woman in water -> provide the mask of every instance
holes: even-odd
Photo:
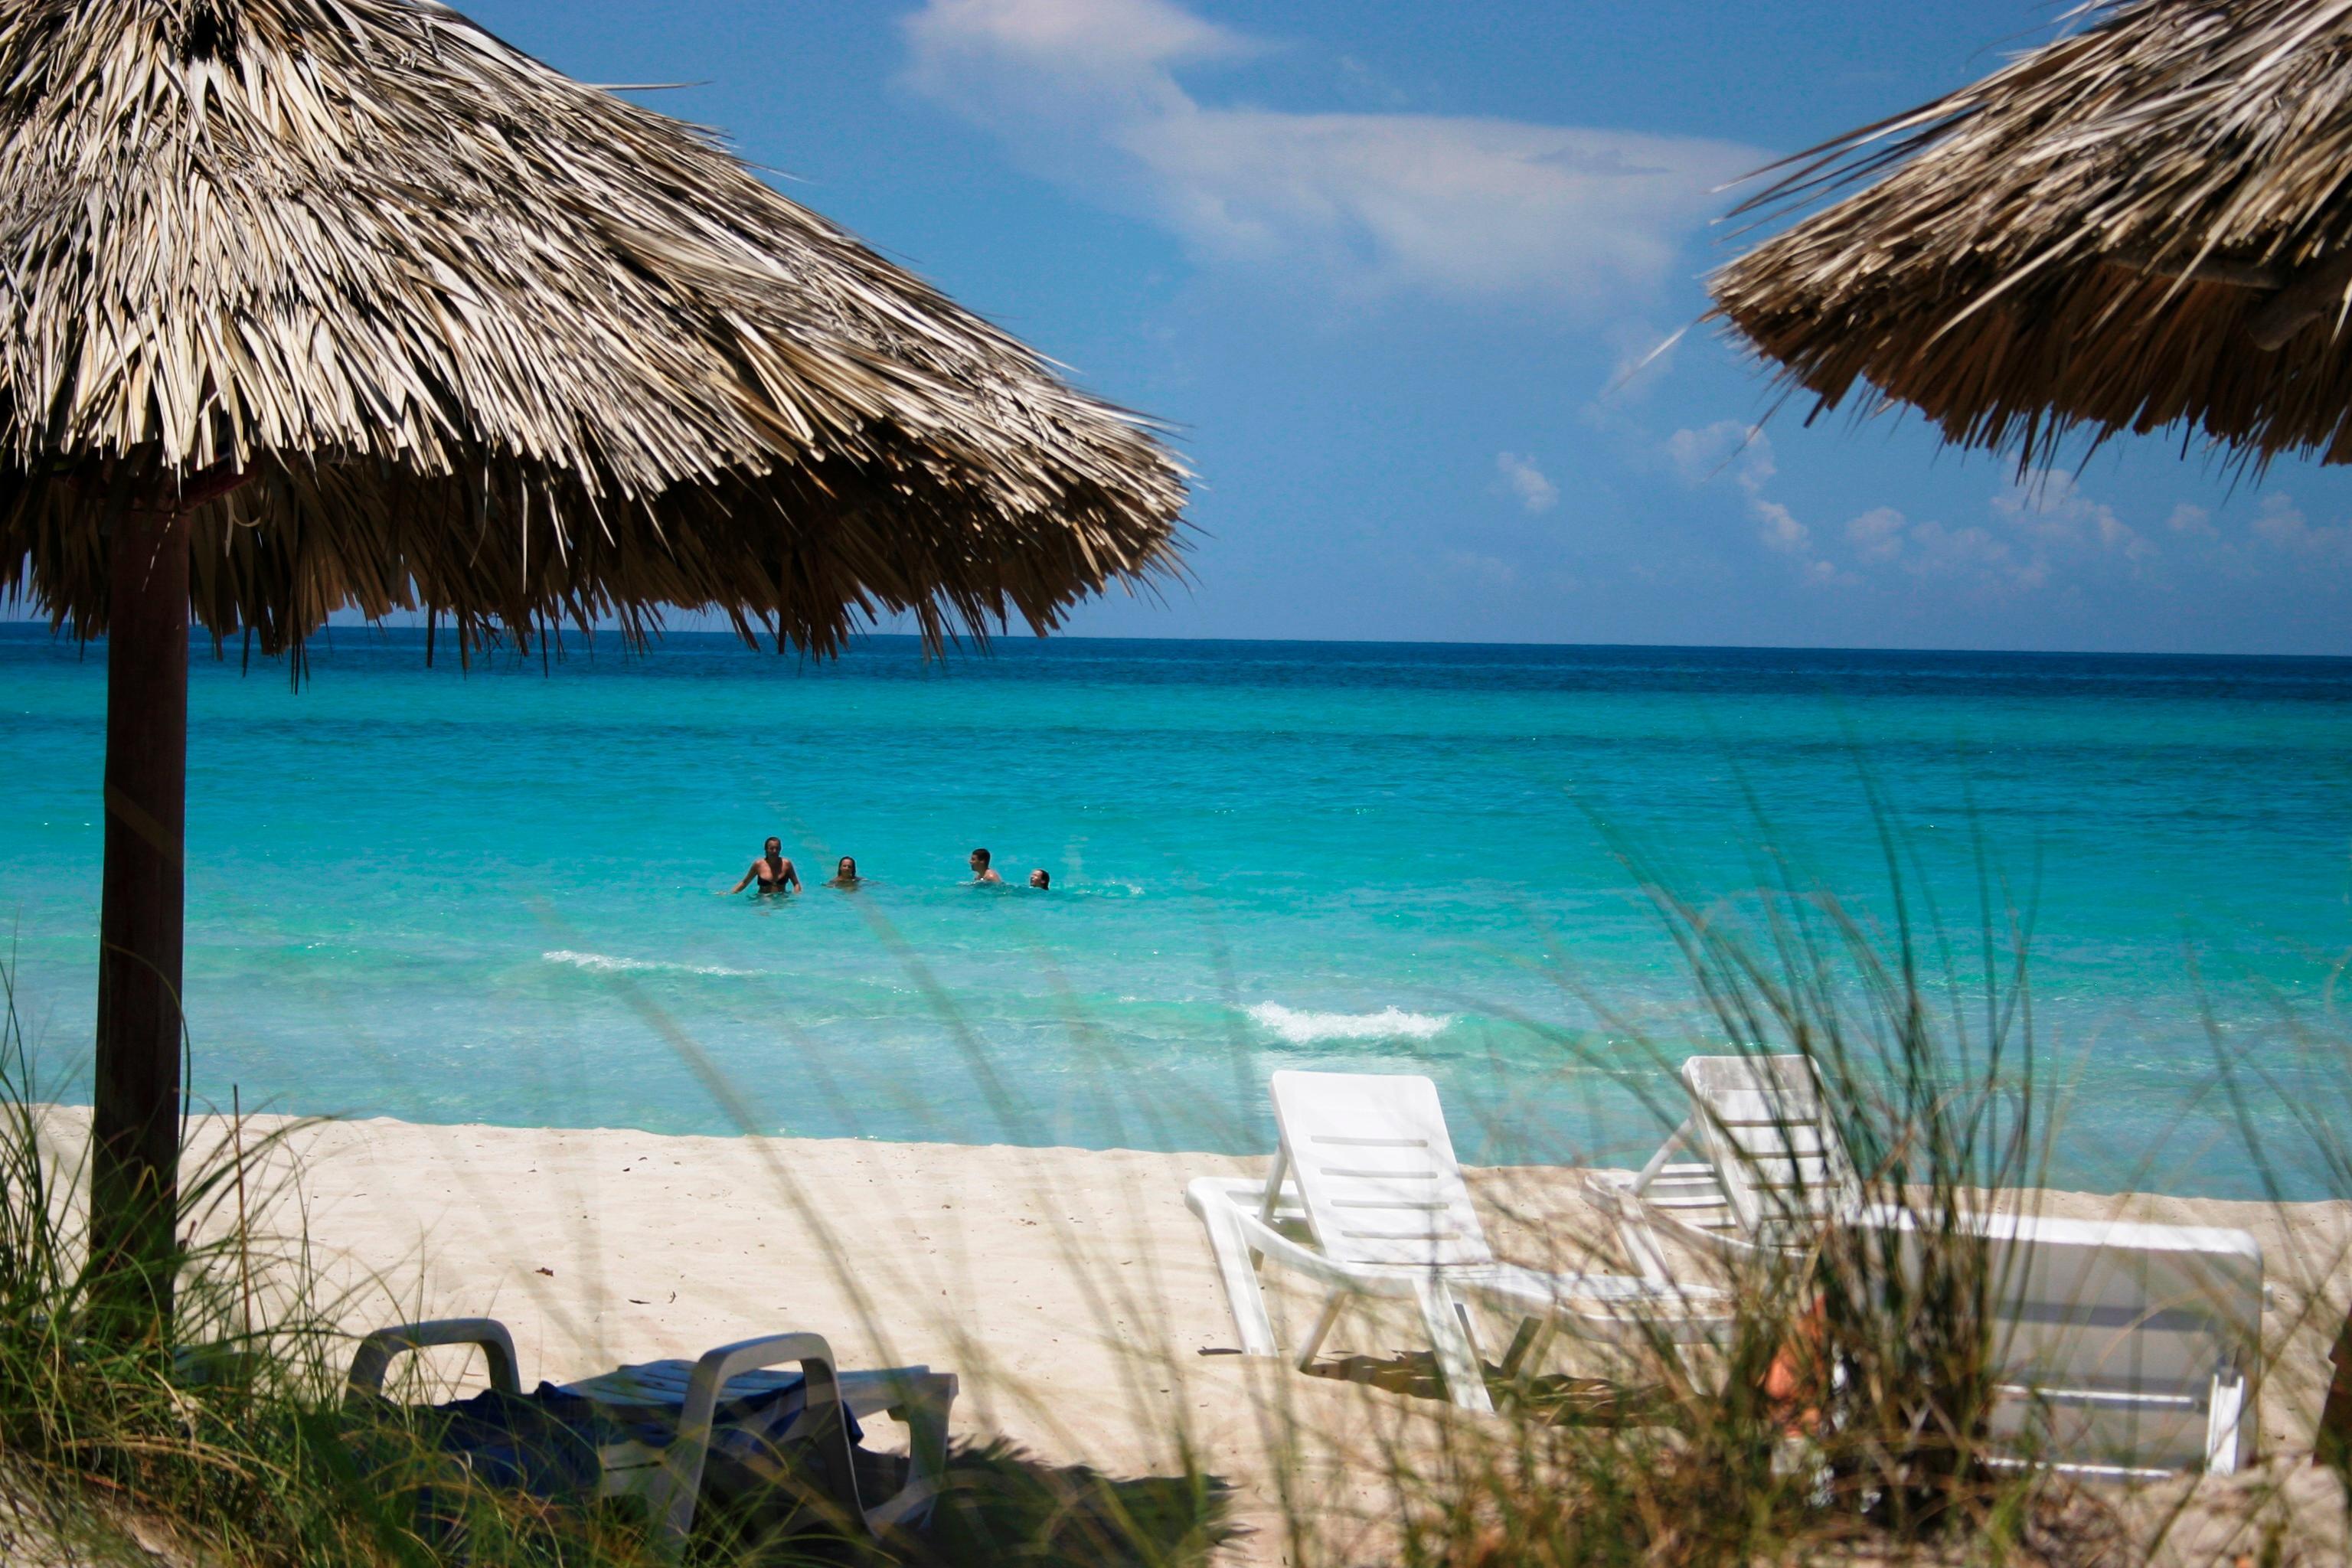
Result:
[[[739,893],[756,879],[761,895],[777,894],[798,889],[801,885],[793,862],[781,855],[781,839],[772,837],[765,840],[761,856],[755,859],[729,894]]]
[[[862,884],[854,858],[844,855],[837,862],[836,874],[826,885],[835,889],[854,889]]]

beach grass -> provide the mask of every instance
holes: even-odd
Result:
[[[2017,1445],[1997,1442],[1988,1254],[1961,1224],[1993,1192],[2040,1186],[2049,1084],[2038,1081],[2022,933],[1983,933],[1972,1005],[1955,1004],[1959,976],[1948,947],[1915,931],[1898,876],[1882,926],[1775,864],[1739,899],[1703,902],[1679,894],[1664,868],[1628,850],[1624,860],[1675,943],[1717,1032],[1713,1041],[1651,1041],[1623,1022],[1611,1068],[1647,1058],[1648,1080],[1668,1083],[1682,1054],[1801,1058],[1812,1068],[1868,1202],[1905,1212],[1919,1242],[1907,1268],[1897,1262],[1895,1235],[1819,1221],[1744,1258],[1684,1260],[1734,1293],[1738,1306],[1727,1338],[1696,1356],[1662,1340],[1639,1348],[1644,1412],[1636,1420],[1548,1420],[1532,1411],[1477,1437],[1407,1494],[1407,1562],[1460,1568],[1511,1563],[1551,1565],[1721,1564],[1847,1558],[2066,1563],[2109,1561],[2124,1544],[2119,1524],[2099,1498],[2042,1467],[2011,1465]]]

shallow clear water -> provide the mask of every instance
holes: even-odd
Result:
[[[2253,1167],[2215,1091],[2217,1048],[2252,1073],[2251,1115],[2303,1193],[2323,1184],[2294,1112],[2344,1118],[2345,1058],[2294,1025],[2326,1026],[2328,978],[2352,937],[2352,661],[1705,650],[1027,641],[927,667],[912,642],[880,638],[825,668],[684,636],[652,652],[425,668],[417,637],[341,632],[316,647],[310,683],[200,658],[193,677],[187,1000],[198,1095],[306,1110],[703,1131],[756,1128],[958,1141],[1248,1148],[1270,1144],[1261,1085],[1278,1065],[1420,1067],[1438,1076],[1471,1154],[1625,1159],[1656,1136],[1636,1091],[1668,1092],[1654,1058],[1713,1044],[1665,932],[1612,846],[1652,858],[1706,899],[1752,887],[1772,853],[1882,920],[1892,912],[1879,826],[1899,830],[1914,916],[1930,900],[1969,967],[1979,937],[1979,851],[2032,916],[2035,1035],[2072,1087],[2055,1176],[2214,1194],[2252,1191]],[[0,916],[16,923],[17,1002],[56,1089],[87,1054],[95,959],[104,652],[0,629]],[[814,883],[851,852],[873,885],[775,900],[719,897],[773,831]],[[967,850],[986,844],[1012,880],[1049,867],[1053,893],[961,887]]]

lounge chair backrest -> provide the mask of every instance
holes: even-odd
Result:
[[[1453,1149],[1435,1087],[1426,1077],[1281,1071],[1272,1074],[1271,1091],[1286,1163],[1295,1182],[1318,1247],[1342,1264],[1448,1267],[1493,1261]]]
[[[2017,1396],[1995,1417],[1996,1435],[2024,1436],[2057,1461],[2126,1469],[2169,1470],[2211,1462],[2243,1430],[2242,1454],[2251,1455],[2253,1404],[2247,1380],[2260,1363],[2263,1261],[2257,1238],[2243,1230],[2002,1215],[1981,1216],[1996,1377]],[[1918,1268],[1915,1220],[1880,1207],[1873,1220],[1905,1230],[1906,1267]]]
[[[2263,1260],[2258,1240],[2242,1230],[2039,1219],[2029,1240],[2009,1239],[1992,1260],[1998,1330],[1995,1347],[2006,1380],[2029,1387],[2051,1407],[2049,1441],[2095,1463],[2162,1470],[2192,1467],[2208,1458],[2208,1403],[2217,1386],[2242,1378],[2260,1364]],[[2252,1400],[2242,1403],[2250,1433]]]
[[[1801,1055],[1697,1057],[1686,1060],[1682,1075],[1694,1106],[1694,1132],[1744,1231],[1771,1245],[1771,1232],[1856,1212],[1862,1205],[1861,1188],[1811,1060]]]

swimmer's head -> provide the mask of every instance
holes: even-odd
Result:
[[[1034,889],[1050,889],[1051,881],[1049,873],[1043,868],[1033,869],[1029,877],[1029,886]]]
[[[970,864],[976,872],[987,870],[991,863],[991,852],[984,847],[978,847],[971,851],[969,858]]]
[[[765,841],[763,847],[764,855],[772,858],[779,856],[781,852],[781,839],[775,837],[770,837]]]
[[[855,879],[857,874],[856,862],[853,857],[844,856],[839,858],[836,868],[836,876],[842,879]]]

